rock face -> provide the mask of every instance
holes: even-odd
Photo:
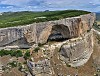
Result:
[[[97,53],[98,53],[98,55],[94,53],[93,56],[93,58],[96,63],[94,64],[99,65],[100,60],[99,53],[100,47],[98,46],[100,46],[98,38],[99,36],[95,34],[96,36],[93,37],[94,34],[92,28],[93,24],[95,20],[95,15],[94,13],[90,13],[90,14],[83,15],[76,17],[67,18],[59,20],[44,22],[38,23],[34,23],[29,25],[23,26],[14,27],[6,28],[1,28],[0,31],[0,47],[10,46],[14,47],[11,45],[16,45],[20,48],[27,48],[33,45],[30,49],[33,61],[27,61],[27,66],[28,64],[29,69],[33,75],[38,76],[66,76],[73,73],[71,71],[73,68],[69,71],[68,64],[69,65],[71,65],[73,67],[77,67],[85,64],[90,58],[93,52],[93,50]],[[47,42],[50,41],[58,41],[60,42],[51,43]],[[40,51],[36,52],[35,51],[35,50],[38,46]],[[44,44],[40,48],[38,44],[38,43]],[[71,76],[76,76],[76,70],[75,73]],[[48,44],[45,44],[46,42]],[[33,51],[34,49],[34,53]],[[68,65],[66,65],[67,63]],[[79,76],[81,76],[80,74]],[[88,74],[87,76],[89,76]]]
[[[84,64],[88,61],[90,57],[93,52],[93,32],[92,31],[86,34],[85,35],[82,39],[78,40],[75,41],[71,43],[71,42],[68,44],[66,44],[62,45],[61,49],[60,50],[60,56],[61,60],[62,60],[67,64],[72,65],[70,66],[75,67],[80,66]]]
[[[25,46],[23,47],[27,46],[30,46],[34,44],[35,43],[39,43],[43,44],[47,42],[49,40],[50,40],[54,39],[52,40],[59,39],[57,40],[62,39],[67,39],[81,36],[82,35],[92,28],[92,26],[94,22],[95,18],[95,14],[91,13],[90,14],[82,15],[77,17],[67,18],[59,20],[51,21],[47,22],[35,23],[29,25],[23,26],[14,27],[6,28],[1,28],[0,31],[0,47],[6,46],[9,45],[18,45],[20,47]]]
[[[31,61],[27,62],[27,66],[28,65],[30,69],[29,69],[31,72],[33,76],[51,76],[50,72],[51,74],[51,67],[50,69],[51,65],[50,67],[50,61],[46,59],[38,62],[29,62]]]
[[[94,37],[93,35],[94,46],[93,49],[94,50],[92,55],[94,62],[94,63],[96,70],[100,69],[100,32],[95,30],[93,32]]]

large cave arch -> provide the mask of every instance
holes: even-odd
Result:
[[[58,25],[50,24],[52,25],[48,25],[40,34],[39,38],[38,39],[38,43],[44,44],[49,41],[61,41],[66,40],[70,38],[70,31],[68,27],[69,26],[66,26],[62,24],[56,24]]]
[[[61,41],[66,40],[70,38],[70,32],[68,26],[66,26],[62,24],[57,24],[59,25],[53,25],[52,28],[51,33],[48,38],[48,41]]]

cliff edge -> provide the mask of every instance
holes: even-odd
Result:
[[[86,33],[87,33],[87,31],[91,30],[93,24],[95,19],[95,15],[94,13],[90,13],[90,14],[83,15],[76,17],[67,18],[59,20],[45,22],[35,23],[29,25],[23,26],[14,27],[2,28],[0,30],[0,47],[5,46],[9,46],[16,45],[20,47],[24,47],[23,48],[26,46],[27,47],[33,45],[35,43],[39,43],[43,44],[47,42],[49,40],[51,40],[57,38],[55,35],[57,35],[65,39],[69,39],[81,36]]]
[[[94,13],[88,13],[90,14],[82,15],[75,17],[67,18],[59,20],[44,22],[29,24],[31,25],[21,26],[16,27],[2,28],[0,30],[0,47],[5,47],[2,49],[10,48],[11,47],[17,46],[17,48],[30,48],[30,54],[32,59],[27,60],[27,64],[30,71],[33,76],[66,76],[71,74],[71,75],[75,76],[78,74],[76,74],[79,70],[79,76],[83,75],[85,76],[86,75],[91,76],[94,74],[91,72],[86,70],[88,66],[93,72],[94,70],[92,64],[98,65],[96,66],[97,68],[100,64],[99,63],[99,49],[100,51],[99,44],[99,33],[95,30],[92,28],[96,18]],[[84,71],[84,74],[83,73],[82,71]],[[85,67],[85,71],[84,69]],[[80,69],[77,69],[78,68]]]

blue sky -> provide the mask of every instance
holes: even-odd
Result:
[[[0,12],[15,11],[37,11],[52,10],[59,10],[74,9],[85,10],[93,12],[100,12],[100,0],[0,0]]]

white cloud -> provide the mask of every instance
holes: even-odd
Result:
[[[9,6],[5,7],[8,9],[15,8],[13,6]]]
[[[86,10],[93,11],[97,10],[95,11],[99,10],[98,11],[100,10],[99,6],[100,8],[100,0],[90,0],[92,1],[84,0],[0,0],[0,4],[11,5],[19,7],[20,8],[12,7],[6,7],[11,10],[10,8],[17,9],[18,10],[22,10],[20,9],[25,10],[43,10],[48,9],[53,10],[58,9],[56,10],[61,9],[81,9]]]
[[[1,4],[13,5],[18,6],[23,6],[28,4],[26,3],[28,3],[33,0],[2,0],[0,3]]]

